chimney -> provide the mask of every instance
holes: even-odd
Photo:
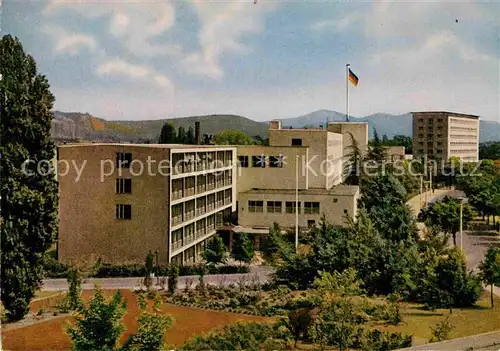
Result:
[[[272,120],[274,121],[269,122],[269,129],[281,129],[281,121],[276,120]]]
[[[200,126],[200,122],[198,121],[196,122],[195,123],[195,143],[196,145],[200,145],[201,143]]]

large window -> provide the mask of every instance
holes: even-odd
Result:
[[[240,167],[247,168],[249,167],[249,157],[247,156],[238,156],[238,159]]]
[[[295,201],[291,202],[287,201],[286,204],[285,212],[288,213],[295,213],[296,206],[296,202]],[[298,211],[300,214],[300,209],[301,205],[299,201],[298,206]]]
[[[266,166],[266,156],[262,155],[258,155],[260,156],[252,156],[252,167],[256,167],[265,168]]]
[[[263,201],[249,201],[248,204],[248,208],[249,212],[263,212]]]
[[[131,205],[127,204],[120,204],[116,205],[116,219],[123,219],[130,220],[131,218]]]
[[[302,146],[302,139],[298,138],[293,138],[291,142],[292,146]]]
[[[267,201],[267,212],[270,213],[281,213],[282,211],[282,202],[280,201]]]
[[[320,206],[319,202],[305,202],[304,205],[304,213],[309,214],[319,214],[320,212]]]
[[[119,194],[124,194],[131,193],[132,188],[131,183],[131,179],[125,179],[120,178],[116,179],[116,193]]]
[[[281,156],[271,156],[269,157],[270,167],[277,168],[283,168],[284,163],[284,159],[283,156],[279,155]]]
[[[130,153],[126,153],[120,152],[116,154],[116,167],[119,168],[130,168],[130,165],[132,161],[132,154]]]

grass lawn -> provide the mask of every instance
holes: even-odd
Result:
[[[220,328],[228,324],[238,321],[272,321],[272,318],[206,310],[175,306],[164,304],[160,308],[167,314],[172,315],[175,319],[174,325],[165,333],[165,342],[170,345],[178,345],[183,343],[192,336],[205,333],[214,328]],[[5,331],[2,336],[3,347],[7,350],[68,350],[71,345],[68,337],[63,330],[65,324],[71,323],[73,317],[62,317],[21,328]],[[139,310],[136,304],[136,297],[130,290],[123,291],[123,296],[127,302],[128,309],[123,319],[127,330],[122,337],[121,342],[136,329]],[[83,291],[83,297],[87,300],[92,295],[92,291]],[[111,296],[114,291],[105,291],[105,296]]]
[[[486,291],[478,302],[476,307],[467,309],[453,309],[450,319],[454,327],[451,333],[451,338],[463,337],[491,331],[500,330],[500,298],[496,297],[494,302],[495,306],[492,310],[490,307],[490,295]],[[385,326],[379,329],[410,334],[414,335],[413,345],[418,345],[427,343],[432,336],[430,327],[443,320],[445,317],[450,315],[448,309],[441,309],[433,311],[427,311],[422,309],[420,305],[408,305],[407,309],[404,313],[403,323],[397,326]]]

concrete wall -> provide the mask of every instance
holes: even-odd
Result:
[[[292,192],[279,194],[262,192],[258,193],[248,192],[250,193],[240,193],[238,200],[239,203],[238,210],[239,225],[246,227],[261,228],[268,228],[275,222],[285,228],[290,228],[295,227],[295,213],[286,213],[285,204],[286,201],[295,202],[295,194]],[[327,221],[333,223],[341,225],[345,225],[345,209],[350,217],[357,213],[357,201],[359,193],[354,196],[350,195],[321,194],[305,195],[299,192],[299,199],[301,210],[299,214],[299,226],[306,228],[309,220],[313,220],[318,224],[323,214],[326,216]],[[303,210],[304,208],[304,202],[320,202],[320,214],[305,214]],[[267,201],[282,201],[282,213],[267,213]],[[264,201],[264,208],[262,213],[248,211],[248,201]]]
[[[342,182],[343,166],[342,162],[343,152],[343,135],[329,132],[328,135],[327,161],[328,161],[327,181],[326,188],[329,189],[333,186],[340,184]]]
[[[325,130],[288,129],[269,129],[268,133],[269,141],[269,145],[274,147],[285,146],[287,147],[292,146],[292,139],[302,139],[302,146],[307,146],[309,149],[308,160],[301,159],[302,164],[301,169],[307,172],[308,182],[309,187],[314,188],[327,188],[327,180],[326,173],[321,172],[321,166],[326,164],[327,156],[328,131]]]
[[[237,146],[237,156],[248,156],[249,163],[249,167],[245,168],[238,165],[236,173],[237,192],[245,192],[253,188],[274,189],[296,189],[296,155],[299,155],[299,162],[308,158],[308,147],[277,147],[255,146]],[[283,156],[283,168],[274,168],[270,167],[268,162],[265,168],[256,167],[252,167],[252,156],[265,156],[269,163],[269,156]],[[307,173],[300,172],[301,163],[299,163],[299,189],[307,189]]]
[[[358,143],[363,155],[367,152],[368,144],[368,123],[364,122],[328,122],[328,131],[330,132],[342,134],[343,138],[343,155],[346,155],[350,153],[349,146],[351,146],[351,141],[350,132]]]
[[[115,169],[113,174],[100,181],[101,167],[101,160],[110,160],[114,166],[117,152],[131,152],[133,158],[145,163],[148,156],[156,160],[168,159],[168,149],[125,146],[100,146],[88,145],[90,146],[59,147],[59,160],[76,161],[79,166],[85,160],[88,161],[79,181],[75,182],[76,172],[73,166],[67,175],[59,174],[60,199],[59,204],[59,257],[62,262],[94,261],[100,257],[107,262],[121,263],[130,262],[143,263],[148,252],[158,249],[160,262],[165,263],[168,259],[168,197],[169,191],[167,178],[160,176],[148,176],[148,171],[140,176],[131,176],[128,169]],[[132,194],[115,194],[116,179],[120,170],[123,178],[132,178]],[[132,220],[116,219],[116,204],[132,204]]]

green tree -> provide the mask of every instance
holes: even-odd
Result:
[[[28,310],[28,306],[43,278],[43,254],[51,247],[57,232],[58,189],[56,180],[51,170],[51,162],[55,155],[55,146],[50,136],[54,97],[50,91],[47,79],[38,73],[33,57],[25,53],[20,40],[9,35],[4,35],[0,41],[0,134],[1,144],[0,148],[1,200],[2,221],[1,230],[1,300],[8,312],[7,318],[11,320],[20,320]],[[23,166],[27,160],[31,160],[23,172]]]
[[[219,235],[216,235],[211,238],[206,247],[205,250],[202,254],[203,259],[209,264],[214,266],[218,264],[226,262],[226,248],[222,239]]]
[[[354,137],[352,133],[349,133],[351,143],[347,148],[347,159],[344,168],[343,173],[344,179],[344,183],[350,185],[357,185],[359,184],[362,166],[362,155],[359,143]]]
[[[484,160],[484,159],[493,160],[500,160],[500,142],[489,142],[487,143],[483,143],[479,144],[479,159]]]
[[[193,127],[190,126],[186,134],[186,138],[185,143],[187,144],[194,145],[196,141],[195,140],[194,130]]]
[[[387,150],[379,136],[375,128],[374,130],[374,137],[373,139],[370,143],[366,157],[367,161],[368,160],[374,161],[380,164],[387,158]]]
[[[330,303],[318,316],[315,321],[313,332],[314,338],[316,342],[323,346],[327,345],[337,347],[340,351],[348,349],[354,342],[354,338],[361,326],[365,321],[360,316],[360,310],[352,300],[348,298],[340,298]]]
[[[240,130],[226,130],[218,133],[214,136],[214,141],[216,145],[250,145],[254,144],[253,140],[247,134]]]
[[[490,247],[488,250],[484,259],[481,263],[479,267],[480,271],[480,275],[482,279],[485,284],[490,285],[490,294],[491,306],[493,309],[494,301],[493,286],[497,286],[500,287],[500,249],[497,247]]]
[[[82,307],[83,303],[81,296],[81,286],[82,276],[80,270],[73,267],[68,269],[67,276],[68,287],[68,292],[58,307],[64,311],[74,311],[78,310]]]
[[[432,204],[426,208],[422,209],[418,216],[419,220],[426,223],[430,226],[434,226],[441,229],[444,233],[452,235],[454,244],[456,247],[456,234],[459,230],[460,226],[460,201],[454,197],[446,196],[442,200]],[[474,217],[474,213],[469,204],[463,204],[463,228]]]
[[[466,262],[462,251],[454,247],[447,256],[441,257],[435,271],[434,283],[435,287],[435,291],[439,294],[438,299],[433,300],[434,303],[440,303],[437,307],[448,306],[452,314],[452,307],[469,307],[473,305],[481,295],[482,289],[480,281],[477,276],[467,272]]]
[[[162,128],[158,142],[160,144],[172,144],[177,142],[177,137],[176,133],[175,128],[171,123],[165,123]]]
[[[120,351],[158,351],[165,350],[164,337],[166,330],[172,326],[174,319],[168,315],[163,315],[160,309],[161,303],[161,298],[158,294],[154,300],[154,313],[147,312],[147,303],[143,295],[138,295],[137,299],[140,310],[138,321],[137,331],[133,334],[129,336],[127,340],[120,349]]]
[[[187,139],[186,136],[186,132],[184,127],[180,126],[178,127],[177,138],[176,136],[177,143],[184,144],[185,144]]]
[[[243,262],[249,264],[253,258],[255,253],[253,247],[252,243],[247,234],[245,233],[238,233],[232,245],[231,250],[231,255],[236,261]]]
[[[68,325],[66,329],[72,343],[72,349],[76,351],[87,350],[98,350],[111,351],[115,349],[121,334],[124,329],[122,318],[126,311],[126,304],[123,299],[120,290],[115,294],[110,302],[106,302],[101,289],[95,285],[93,296],[87,308],[83,304],[75,317],[76,319],[74,325]]]

